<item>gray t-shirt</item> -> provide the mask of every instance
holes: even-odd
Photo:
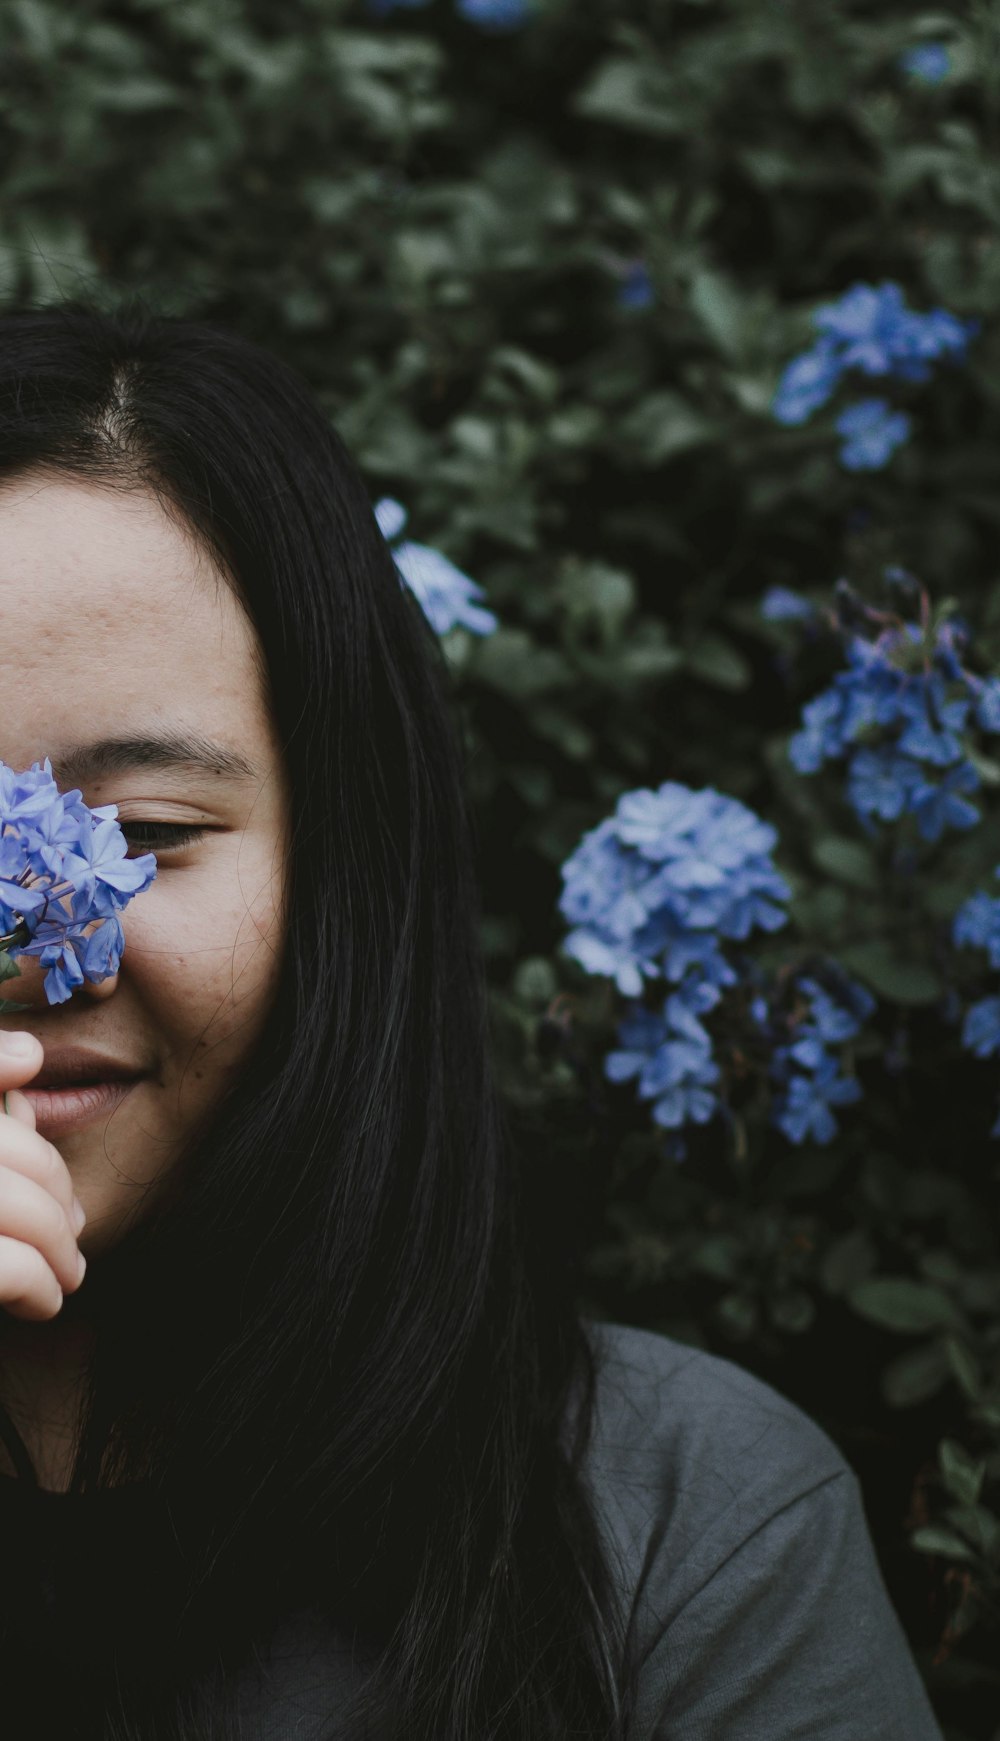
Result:
[[[627,1604],[631,1647],[640,1666],[638,1709],[630,1741],[943,1741],[875,1560],[856,1478],[833,1443],[803,1412],[735,1364],[643,1330],[588,1322],[599,1360],[595,1427],[585,1467],[609,1555]],[[0,1481],[0,1531],[11,1588],[36,1589],[37,1617],[26,1624],[75,1648],[92,1607],[102,1639],[110,1623],[97,1591],[134,1606],[150,1539],[143,1531],[140,1493],[124,1489],[77,1495],[31,1491],[7,1476]],[[325,1741],[376,1658],[350,1639],[331,1632],[317,1611],[306,1608],[287,1618],[238,1683],[244,1741]]]
[[[605,1539],[627,1597],[641,1673],[633,1741],[943,1741],[874,1556],[857,1479],[828,1436],[797,1407],[735,1364],[643,1330],[588,1322],[587,1330],[603,1360],[587,1472]],[[350,1649],[334,1643],[306,1612],[283,1626],[257,1682],[246,1682],[247,1741],[306,1741],[323,1734],[353,1680]]]

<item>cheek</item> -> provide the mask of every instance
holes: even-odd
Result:
[[[276,991],[281,959],[281,877],[271,875],[269,864],[254,864],[244,846],[239,858],[239,876],[234,866],[161,872],[161,878],[122,915],[126,941],[123,969],[160,1024],[178,1033],[199,1034],[209,1049],[236,1038],[243,1053],[259,1032]]]

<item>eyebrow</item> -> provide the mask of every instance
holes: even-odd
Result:
[[[194,734],[180,733],[155,737],[137,736],[109,737],[91,743],[72,746],[58,760],[58,769],[64,781],[78,786],[86,779],[117,775],[137,769],[180,770],[202,772],[237,780],[258,779],[257,770],[242,754]]]

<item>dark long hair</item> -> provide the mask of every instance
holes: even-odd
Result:
[[[147,488],[197,533],[254,621],[292,798],[291,885],[278,995],[251,1064],[141,1214],[62,1310],[86,1315],[97,1330],[70,1493],[93,1496],[97,1561],[80,1545],[80,1608],[60,1643],[73,1672],[38,1656],[57,1624],[11,1597],[0,1648],[0,1704],[8,1731],[17,1675],[30,1679],[31,1732],[128,1740],[239,1735],[235,1678],[283,1615],[308,1606],[357,1647],[363,1694],[316,1735],[383,1734],[411,1741],[613,1741],[626,1734],[631,1698],[622,1614],[582,1462],[591,1432],[596,1361],[566,1278],[536,1226],[492,1073],[471,821],[441,650],[417,603],[401,584],[357,469],[295,372],[230,331],[151,313],[140,301],[109,312],[79,301],[0,315],[0,478],[51,467],[114,488]],[[151,1503],[131,1527],[128,1564],[115,1560],[103,1519],[143,1494]]]

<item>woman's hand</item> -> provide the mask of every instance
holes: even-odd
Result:
[[[45,1055],[41,1043],[31,1036],[31,1049],[22,1056],[4,1048],[7,1032],[0,1034],[0,1306],[17,1318],[35,1321],[51,1319],[61,1310],[65,1293],[76,1291],[82,1281],[86,1265],[76,1241],[85,1221],[65,1162],[56,1147],[37,1133],[33,1105],[17,1087],[30,1081],[42,1067]]]

